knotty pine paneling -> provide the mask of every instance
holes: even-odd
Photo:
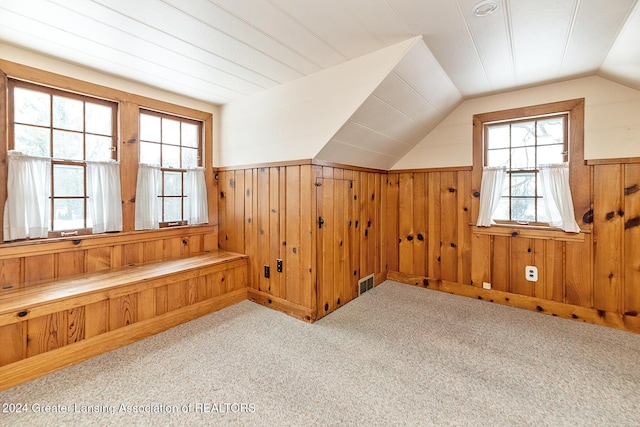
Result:
[[[625,256],[624,269],[624,289],[623,312],[628,315],[637,316],[640,312],[640,163],[634,164],[626,164],[624,174],[624,211],[625,219],[623,239],[624,239],[624,252]]]
[[[398,184],[399,174],[388,174],[386,178],[386,185],[384,191],[386,205],[385,212],[386,214],[384,224],[384,238],[386,246],[386,260],[387,264],[385,270],[390,271],[399,271],[399,231],[397,225],[399,222],[400,209],[399,211],[399,186]]]
[[[624,226],[622,204],[622,165],[598,165],[594,171],[594,201],[593,214],[594,236],[594,287],[593,300],[595,308],[613,312],[620,312],[621,306],[621,295],[623,280],[622,262],[623,258],[623,248],[622,239]]]
[[[52,350],[65,346],[67,343],[67,312],[64,311],[32,319],[27,322],[27,357],[31,357]]]
[[[84,334],[85,338],[88,338],[102,334],[109,330],[108,325],[108,300],[104,300],[93,303],[84,306]]]
[[[337,197],[351,201],[353,207],[347,208],[345,202],[336,207],[339,215],[352,225],[341,230],[344,246],[331,256],[340,263],[340,276],[352,283],[369,274],[380,274],[386,271],[387,257],[380,254],[390,246],[382,232],[382,223],[387,213],[383,213],[385,173],[334,166],[305,164],[260,166],[218,171],[219,248],[249,255],[249,282],[251,289],[279,301],[286,301],[288,310],[296,307],[315,310],[317,305],[317,217],[318,207],[316,179],[329,178],[353,182],[353,186],[330,195],[331,202]],[[358,294],[354,284],[347,290],[331,290],[331,299],[337,301],[333,296],[338,295],[342,304]],[[277,259],[283,259],[283,273],[276,272]],[[264,265],[270,266],[270,278],[264,277]]]
[[[0,245],[0,286],[27,286],[31,283],[68,277],[85,273],[104,271],[126,265],[156,261],[216,250],[218,245],[218,229],[215,225],[137,232],[112,234],[79,239],[76,245],[73,240],[55,241],[44,241],[23,246],[14,244]]]
[[[19,258],[12,259],[8,259],[0,260],[0,287],[9,286],[24,282],[23,259]]]
[[[78,342],[85,338],[85,334],[84,330],[85,324],[85,306],[80,306],[67,311],[67,337],[66,342],[69,344],[73,343]]]
[[[2,351],[0,351],[0,367],[20,360],[24,358],[26,353],[26,341],[25,336],[26,322],[19,322],[0,327],[0,341],[2,344]]]
[[[427,272],[426,276],[430,278],[441,279],[441,250],[442,246],[441,227],[442,212],[441,197],[442,192],[441,181],[441,173],[437,172],[427,173],[427,240],[428,244],[427,255]]]
[[[640,192],[640,162],[636,159],[623,159],[619,162],[612,160],[572,165],[580,176],[576,213],[583,231],[579,234],[527,231],[523,228],[477,228],[472,225],[477,215],[477,198],[471,182],[473,171],[457,170],[392,172],[388,173],[386,189],[387,209],[394,212],[387,215],[387,249],[395,244],[396,252],[387,250],[389,271],[397,271],[413,283],[426,286],[432,280],[482,287],[482,282],[489,282],[494,290],[591,309],[626,317],[625,323],[633,323],[640,312]],[[526,265],[538,266],[539,279],[536,283],[525,280],[524,270]],[[417,235],[423,235],[426,247]]]
[[[2,346],[0,353],[0,368],[16,362],[92,338],[142,322],[150,326],[158,316],[182,310],[188,311],[230,298],[237,302],[238,298],[244,299],[241,292],[246,288],[246,263],[242,262],[225,263],[216,266],[216,270],[209,270],[189,279],[161,284],[166,279],[164,275],[146,282],[147,288],[140,289],[139,285],[133,284],[127,289],[103,291],[91,294],[73,296],[73,302],[70,308],[61,309],[63,304],[51,304],[46,300],[41,307],[35,306],[28,308],[29,314],[34,313],[40,309],[40,313],[48,313],[34,317],[26,316],[22,321],[18,316],[4,317],[4,321],[12,322],[0,326],[0,342]],[[105,298],[95,303],[96,298]]]
[[[48,254],[29,257],[24,258],[25,265],[24,276],[24,282],[35,282],[43,280],[50,280],[56,277],[55,264],[55,254]]]

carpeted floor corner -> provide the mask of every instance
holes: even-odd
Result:
[[[0,393],[0,426],[114,425],[398,425],[551,426],[640,425],[640,335],[572,321],[387,281],[312,325],[246,301],[136,343]],[[14,413],[18,406],[27,412]]]

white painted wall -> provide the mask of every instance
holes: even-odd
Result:
[[[626,157],[640,157],[640,91],[621,85],[600,77],[593,76],[559,83],[467,100],[460,105],[417,145],[395,164],[392,169],[430,168],[472,165],[472,115],[513,108],[585,97],[585,159],[596,159]]]
[[[404,55],[422,37],[416,37],[364,56],[294,81],[224,105],[221,110],[221,138],[220,151],[216,157],[216,166],[230,166],[314,158],[398,63]]]
[[[218,113],[218,106],[140,83],[128,80],[60,60],[30,51],[0,43],[0,58],[6,60],[51,72],[130,93],[155,99],[206,112]]]
[[[21,64],[84,81],[130,93],[206,112],[212,113],[213,119],[214,160],[216,156],[216,143],[219,139],[219,106],[197,100],[178,94],[166,91],[160,89],[107,74],[23,49],[0,43],[0,58],[9,61]]]

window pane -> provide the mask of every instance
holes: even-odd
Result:
[[[80,166],[61,165],[53,164],[53,185],[54,197],[71,196],[77,196],[84,197],[84,168]]]
[[[83,134],[75,132],[72,132],[53,130],[53,157],[57,159],[68,160],[83,160],[84,156],[83,149]]]
[[[164,196],[181,196],[183,188],[182,187],[182,172],[164,172]]]
[[[180,168],[181,166],[180,164],[181,160],[180,147],[178,146],[166,145],[162,144],[162,167],[169,167]]]
[[[510,127],[507,123],[506,125],[493,125],[488,127],[488,149],[508,148],[510,145]]]
[[[16,87],[14,90],[14,116],[15,122],[27,124],[46,126],[50,126],[50,96],[45,93],[30,90]]]
[[[510,219],[509,210],[509,200],[507,197],[503,197],[500,201],[500,202],[493,216],[493,219],[504,220],[508,220]]]
[[[534,173],[529,174],[511,174],[511,196],[524,196],[535,197],[535,181],[536,177]]]
[[[198,159],[197,157],[198,153],[197,149],[183,148],[182,151],[182,167],[185,168],[194,167],[198,166]]]
[[[140,114],[140,139],[146,141],[161,142],[161,121],[160,117],[144,114]]]
[[[512,150],[511,167],[513,169],[519,169],[534,168],[536,164],[535,163],[535,147],[528,147],[524,148],[517,148]]]
[[[83,131],[83,102],[79,100],[61,97],[59,96],[53,96],[53,127],[63,129],[79,131]]]
[[[179,121],[163,118],[162,121],[162,142],[166,144],[171,144],[180,145],[180,123]]]
[[[161,145],[156,143],[151,143],[140,141],[140,163],[152,164],[156,165],[160,165],[160,149]]]
[[[182,123],[182,145],[184,146],[196,148],[198,147],[198,131],[199,127],[196,125],[188,123]]]
[[[50,157],[50,130],[41,128],[16,124],[14,128],[15,140],[14,146],[16,150],[28,155]]]
[[[535,221],[535,203],[536,199],[532,198],[512,198],[512,220],[519,221]]]
[[[73,230],[85,228],[84,220],[85,216],[83,199],[54,199],[54,210],[53,229],[54,231],[67,230]]]
[[[113,129],[112,116],[112,108],[104,105],[89,103],[85,103],[86,115],[85,119],[86,123],[86,132],[94,133],[103,135],[112,136]]]
[[[563,151],[564,147],[563,145],[546,145],[538,147],[538,165],[545,164],[554,164],[563,163],[564,159]]]
[[[523,122],[515,123],[511,125],[512,138],[511,141],[512,147],[519,147],[530,146],[535,145],[535,121],[529,122]]]
[[[112,145],[112,138],[107,136],[101,136],[86,134],[86,160],[99,161],[105,161],[109,160],[113,158],[111,149]]]
[[[564,138],[564,117],[557,117],[538,121],[538,129],[537,131],[538,145],[555,144],[563,144]]]
[[[507,147],[507,149],[489,150],[487,152],[487,166],[502,166],[509,167],[509,157],[510,151]]]
[[[182,221],[182,197],[177,197],[175,198],[164,198],[164,221]]]

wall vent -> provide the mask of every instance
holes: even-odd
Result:
[[[374,274],[369,275],[363,278],[358,281],[358,285],[359,295],[373,288],[374,284]]]

